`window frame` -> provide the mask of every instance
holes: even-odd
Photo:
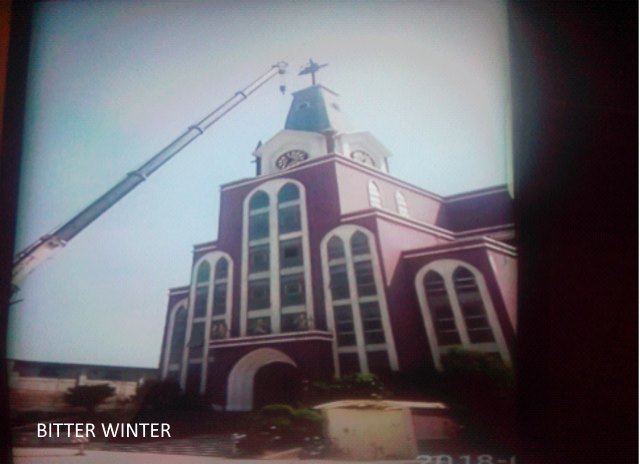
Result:
[[[480,271],[468,262],[452,259],[440,259],[424,265],[416,274],[414,284],[417,295],[434,366],[437,370],[442,371],[441,356],[447,353],[451,348],[456,347],[494,353],[498,353],[505,363],[511,364],[511,358],[499,320],[484,277]],[[487,319],[492,330],[495,341],[490,343],[474,343],[470,341],[458,297],[453,281],[453,274],[458,267],[465,268],[473,275],[486,312]],[[431,310],[428,304],[424,282],[427,273],[432,270],[438,273],[444,280],[447,294],[461,342],[460,344],[440,346],[437,341],[434,322],[431,316]]]
[[[334,308],[346,305],[351,305],[354,328],[356,335],[356,345],[338,345],[337,336],[332,338],[335,375],[339,376],[341,371],[340,356],[350,353],[357,355],[361,373],[369,373],[369,368],[367,358],[367,353],[374,352],[385,352],[392,370],[396,371],[399,367],[394,338],[389,316],[382,271],[378,255],[376,238],[373,233],[363,227],[350,224],[346,224],[337,227],[326,234],[321,243],[321,257],[323,273],[325,308],[329,330],[336,334],[336,322]],[[379,308],[381,322],[385,339],[384,343],[366,343],[365,338],[361,306],[375,301]],[[358,295],[355,266],[363,262],[370,262],[376,294],[364,295]],[[338,265],[346,267],[347,282],[349,290],[349,296],[345,298],[333,299],[333,289],[331,269],[335,269]],[[337,237],[342,241],[344,250],[344,257],[329,258],[328,244],[333,237]],[[353,253],[352,238],[358,234],[362,234],[366,240],[367,246],[360,249],[356,248],[356,254]]]
[[[286,314],[303,313],[311,330],[313,322],[313,307],[310,252],[306,203],[306,192],[303,184],[291,178],[281,178],[270,180],[259,185],[246,194],[243,206],[242,256],[240,296],[240,336],[249,336],[248,332],[249,318],[253,318],[267,314],[271,317],[270,333],[275,334],[284,333],[281,329],[282,316]],[[252,280],[270,277],[270,307],[258,310],[249,308],[249,298],[248,291]],[[286,306],[282,305],[283,300],[281,280],[295,274],[304,275],[303,286],[303,303]],[[255,274],[249,273],[248,247],[261,244],[269,247],[270,261],[268,270]],[[254,240],[249,238],[249,219],[255,211],[268,214],[269,222],[269,233],[267,237]],[[289,263],[285,263],[284,253],[287,245],[291,240],[299,240],[301,244],[300,258]],[[269,207],[249,211],[249,202],[253,195],[260,191],[269,196]],[[292,213],[294,207],[297,215],[295,227],[283,229],[280,227],[283,214]],[[280,194],[283,188],[292,189],[284,197]],[[293,186],[297,191],[297,196],[294,192]]]
[[[368,188],[368,194],[369,204],[371,208],[382,209],[383,207],[383,203],[381,191],[378,185],[374,180],[369,180],[367,190]]]
[[[194,364],[200,365],[200,384],[199,393],[204,393],[206,386],[209,355],[209,344],[213,339],[211,335],[211,328],[214,322],[224,322],[227,328],[231,327],[232,290],[233,284],[233,261],[228,253],[217,250],[213,250],[199,257],[193,266],[191,287],[189,291],[188,320],[185,340],[191,341],[192,333],[195,324],[204,323],[202,350],[201,356],[190,356],[190,349],[184,349],[180,371],[180,386],[186,389],[187,373]],[[225,299],[226,303],[224,314],[213,314],[214,294],[217,285],[225,284],[227,288]],[[195,296],[197,291],[205,286],[208,288],[205,315],[195,315]],[[197,281],[197,271],[204,261],[210,265],[209,281],[205,283]],[[220,275],[218,271],[218,264],[221,260],[226,260],[226,275]]]

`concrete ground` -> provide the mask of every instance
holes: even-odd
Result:
[[[179,455],[165,455],[154,453],[117,452],[90,450],[86,450],[84,455],[77,455],[77,448],[14,448],[13,455],[15,464],[115,464],[119,463],[128,464],[208,464],[227,461],[223,458]]]
[[[234,464],[282,464],[299,463],[298,459],[273,459],[267,460],[245,459],[228,459],[216,457],[211,457],[146,453],[87,450],[83,456],[77,455],[77,448],[14,448],[14,464],[150,464],[219,464],[223,462],[228,462]],[[364,464],[361,461],[304,460],[303,463],[314,464]],[[375,461],[380,464],[415,464],[419,461],[410,460],[408,461]]]

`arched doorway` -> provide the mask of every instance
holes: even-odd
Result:
[[[254,387],[256,375],[261,368],[272,364],[276,364],[274,374],[282,378],[282,376],[291,376],[291,372],[276,365],[284,364],[297,370],[297,365],[290,357],[281,351],[271,348],[259,348],[243,356],[235,365],[230,372],[227,383],[227,402],[226,409],[230,411],[249,411],[253,409],[254,403]],[[272,381],[263,378],[268,375],[268,371],[258,377],[258,383]],[[269,395],[259,398],[260,402],[264,401]],[[265,389],[273,389],[267,385]]]
[[[289,364],[280,362],[276,362],[265,365],[256,372],[254,380],[254,390],[253,409],[258,410],[268,404],[274,404],[274,403],[295,405],[300,401],[301,387],[301,380],[299,370],[295,367]]]

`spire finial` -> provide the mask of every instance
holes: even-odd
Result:
[[[312,85],[316,85],[316,80],[315,75],[318,70],[328,65],[329,64],[321,64],[321,65],[315,62],[310,58],[309,61],[308,65],[301,70],[298,75],[311,74],[312,80]]]

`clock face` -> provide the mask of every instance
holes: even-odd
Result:
[[[276,159],[275,164],[278,169],[286,169],[294,166],[308,159],[309,155],[305,152],[301,150],[296,149],[285,152]]]
[[[365,152],[360,150],[356,150],[351,153],[350,156],[353,160],[360,162],[367,165],[375,167],[377,165],[376,164],[373,158],[369,154]]]

